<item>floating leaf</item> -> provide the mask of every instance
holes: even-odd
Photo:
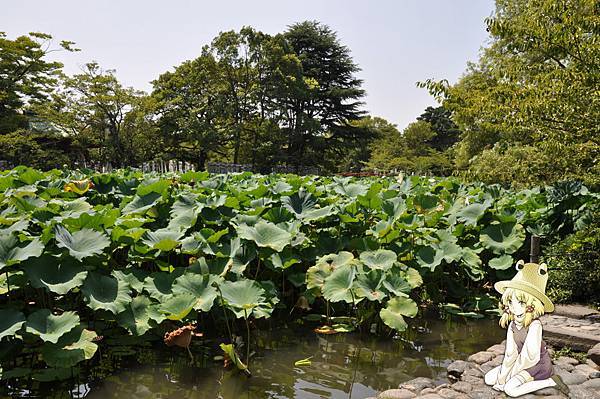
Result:
[[[59,295],[64,295],[73,289],[82,285],[86,277],[88,272],[82,269],[82,265],[71,259],[60,259],[44,253],[41,257],[26,261],[23,266],[34,288],[45,288]]]
[[[61,315],[53,315],[49,309],[42,309],[33,313],[27,318],[26,327],[27,332],[38,336],[45,342],[57,343],[60,337],[67,333],[77,326],[78,326],[80,321],[79,316],[73,311],[65,312]]]

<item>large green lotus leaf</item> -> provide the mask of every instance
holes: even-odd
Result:
[[[180,275],[172,273],[156,272],[147,277],[144,281],[144,290],[148,292],[150,296],[160,302],[164,302],[167,298],[171,296],[172,292],[172,287],[174,280]]]
[[[394,221],[401,217],[407,209],[406,203],[402,197],[396,197],[383,201],[382,208],[383,212],[387,215]]]
[[[110,239],[103,234],[97,231],[89,229],[83,229],[71,234],[68,230],[58,224],[55,229],[55,238],[58,246],[69,250],[70,255],[79,260],[95,255],[101,254],[105,248],[110,245]]]
[[[346,251],[342,251],[337,254],[334,253],[325,255],[317,259],[316,265],[312,266],[307,270],[306,277],[307,289],[318,288],[321,290],[325,279],[332,274],[333,271],[338,268],[355,264],[356,260],[351,252]]]
[[[382,284],[387,291],[394,296],[407,296],[410,292],[412,288],[409,282],[402,276],[403,272],[395,272],[393,270],[385,274]]]
[[[463,248],[462,262],[467,266],[466,271],[472,279],[476,281],[481,280],[484,276],[484,272],[481,267],[482,266],[482,262],[478,254],[484,249],[482,248],[475,249],[469,248]]]
[[[176,295],[172,295],[166,298],[166,300],[160,305],[159,310],[161,313],[165,314],[166,318],[170,320],[181,320],[185,317],[191,312],[197,301],[197,298],[193,294],[189,293],[181,293]]]
[[[460,260],[462,256],[462,248],[458,245],[450,241],[442,241],[438,246],[439,250],[442,254],[444,260],[449,263],[456,262]]]
[[[80,327],[74,329],[60,338],[56,344],[45,343],[41,351],[43,360],[51,367],[71,367],[82,361],[91,359],[97,351],[98,346],[93,342],[97,335],[95,332]]]
[[[219,288],[226,305],[233,309],[238,317],[244,314],[244,309],[249,317],[253,309],[262,304],[266,303],[265,290],[252,280],[245,279],[233,282],[225,281],[219,285]]]
[[[421,275],[420,274],[417,270],[412,268],[408,268],[405,272],[406,279],[412,289],[420,286],[423,284],[423,280]]]
[[[486,203],[482,204],[478,203],[474,203],[461,208],[456,214],[458,221],[464,223],[465,225],[476,226],[478,222],[485,213],[486,209],[490,206]]]
[[[195,225],[198,215],[204,205],[197,201],[198,196],[190,192],[179,196],[173,205],[170,212],[171,219],[167,228],[168,230],[183,231],[187,231],[191,226]]]
[[[141,196],[147,195],[151,193],[156,193],[163,194],[171,184],[171,181],[166,179],[151,178],[146,180],[145,180],[138,185],[137,190],[137,194]]]
[[[504,255],[499,257],[491,259],[489,262],[489,266],[494,269],[499,270],[505,270],[511,267],[513,262],[513,260],[512,256],[508,255]]]
[[[0,309],[0,340],[4,337],[9,336],[7,337],[14,336],[15,332],[21,329],[22,326],[25,322],[25,316],[20,312],[16,310],[10,309]]]
[[[17,232],[21,232],[27,230],[29,226],[29,220],[21,219],[20,219],[10,225],[9,227],[0,229],[0,236],[4,235],[8,235]]]
[[[341,183],[333,187],[336,192],[347,197],[354,198],[360,195],[365,195],[368,191],[369,187],[363,184],[351,183],[347,184]]]
[[[96,310],[101,309],[109,311],[115,315],[125,310],[126,305],[131,301],[130,290],[127,284],[119,280],[112,276],[107,276],[93,272],[89,272],[85,280],[81,290],[88,305],[91,309]]]
[[[520,224],[509,222],[511,223],[503,223],[491,224],[482,230],[480,236],[480,241],[485,248],[492,250],[493,253],[498,255],[511,254],[517,251],[522,245],[525,239],[525,232],[523,226]]]
[[[149,193],[141,196],[136,194],[133,198],[133,200],[123,207],[122,212],[123,215],[132,214],[143,214],[159,202],[162,197],[162,194],[154,192]]]
[[[149,274],[146,270],[130,268],[124,271],[118,270],[114,270],[111,274],[118,280],[137,292],[142,292],[144,286],[144,282]]]
[[[332,274],[325,279],[322,290],[325,299],[331,302],[338,302],[343,301],[347,303],[351,303],[355,302],[351,290],[357,269],[353,266],[347,266],[345,267],[340,267],[334,270]]]
[[[377,269],[385,271],[390,269],[393,266],[397,259],[396,253],[390,250],[383,249],[379,249],[374,251],[365,251],[360,254],[360,261],[367,266],[372,269]]]
[[[0,273],[0,295],[6,294],[7,292],[12,291],[10,292],[26,287],[29,283],[29,282],[23,271],[14,271],[8,272]]]
[[[301,219],[305,213],[309,212],[316,207],[317,201],[313,195],[303,189],[302,189],[297,192],[289,196],[281,197],[281,202],[284,207],[285,208],[296,215],[297,217]]]
[[[21,244],[18,238],[13,234],[8,235],[0,235],[0,270],[6,266],[9,266],[18,263],[31,257],[37,257],[41,255],[44,249],[44,246],[38,237],[25,245]]]
[[[416,260],[420,266],[429,268],[432,272],[439,266],[444,258],[444,253],[440,250],[431,246],[422,247],[417,253]]]
[[[268,247],[278,252],[281,252],[285,246],[291,244],[292,237],[290,233],[272,223],[260,220],[254,226],[242,225],[236,227],[237,232],[240,237],[247,240],[253,241],[260,247]]]
[[[156,305],[147,297],[143,295],[139,295],[132,300],[126,307],[125,310],[117,315],[117,320],[119,324],[128,330],[133,334],[138,336],[142,335],[151,328],[150,320],[154,320],[157,324],[164,320],[165,316],[159,312]]]
[[[31,185],[40,180],[45,179],[45,175],[41,172],[37,170],[32,168],[26,167],[26,168],[22,169],[18,175],[18,180],[19,180],[28,185]]]
[[[388,326],[398,331],[405,331],[407,327],[407,324],[403,316],[409,317],[413,317],[417,314],[418,310],[416,303],[408,297],[398,296],[388,301],[386,308],[380,309],[380,316],[383,322]]]
[[[383,276],[383,272],[380,270],[372,270],[367,273],[359,273],[354,282],[353,286],[355,297],[359,299],[366,298],[370,301],[376,301],[380,302],[386,297],[386,293],[381,289]]]
[[[276,269],[286,269],[294,265],[301,262],[298,255],[291,250],[287,248],[282,252],[277,252],[272,254],[268,259],[269,263]]]
[[[50,291],[63,296],[74,288],[81,286],[88,272],[84,270],[82,265],[71,258],[61,259],[45,254],[38,258],[30,259],[22,264],[33,287],[38,288],[46,288]]]
[[[210,228],[204,228],[197,232],[196,232],[191,236],[185,238],[182,242],[182,250],[184,253],[195,254],[201,253],[207,255],[216,255],[218,251],[218,245],[216,245],[220,240],[224,236],[229,232],[228,228],[223,229],[216,231]]]
[[[27,332],[38,336],[45,342],[57,343],[60,337],[67,333],[79,325],[80,321],[79,317],[76,313],[71,311],[65,312],[61,315],[53,315],[49,309],[42,309],[33,313],[27,318],[26,327]]]
[[[417,194],[413,199],[413,204],[422,210],[429,210],[434,208],[438,205],[439,197],[434,195],[422,194]]]
[[[189,293],[195,296],[196,302],[194,305],[194,309],[208,312],[212,307],[215,299],[218,295],[216,288],[210,285],[211,284],[211,280],[209,276],[192,273],[186,273],[176,279],[172,287],[172,291],[174,295]]]
[[[338,211],[334,205],[330,205],[322,207],[313,209],[304,213],[301,218],[303,221],[308,222],[319,220],[324,218],[328,216],[336,214]]]
[[[182,237],[183,233],[182,231],[171,231],[164,229],[166,230],[147,231],[142,238],[142,242],[146,245],[152,249],[155,249],[163,251],[170,251],[172,250],[181,244],[180,238]]]

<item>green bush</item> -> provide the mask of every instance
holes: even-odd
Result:
[[[565,303],[580,302],[600,305],[600,214],[596,214],[591,225],[569,236],[550,247],[544,254],[544,260],[549,266],[549,280],[547,290],[549,297],[557,303]]]

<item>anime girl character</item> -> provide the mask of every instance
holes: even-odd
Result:
[[[502,296],[500,306],[503,313],[499,323],[503,328],[507,327],[506,346],[502,364],[489,371],[485,376],[485,383],[496,390],[505,392],[508,396],[516,397],[548,387],[555,387],[564,393],[568,395],[568,388],[562,381],[559,376],[554,374],[553,365],[542,337],[542,325],[539,318],[543,313],[554,311],[554,306],[545,293],[548,276],[546,264],[526,263],[522,259],[515,264],[518,271],[512,280],[500,281],[496,283],[494,287]]]

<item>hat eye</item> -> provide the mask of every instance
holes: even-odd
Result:
[[[544,275],[548,272],[544,269],[539,269],[539,273],[540,275]]]
[[[538,271],[540,275],[544,275],[547,274],[547,265],[545,263],[541,263],[539,268]]]
[[[524,266],[524,262],[523,260],[519,260],[516,265],[516,269],[520,271],[521,270],[522,270]]]

